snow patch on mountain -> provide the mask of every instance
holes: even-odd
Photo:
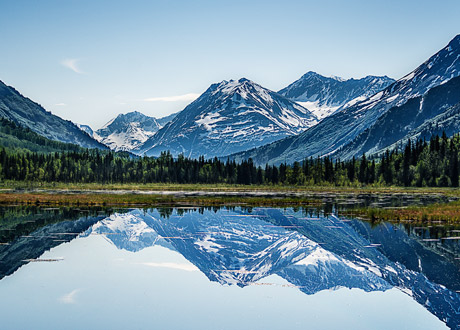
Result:
[[[287,160],[293,162],[302,160],[308,157],[313,157],[329,155],[339,151],[354,140],[359,135],[373,126],[377,120],[387,113],[391,108],[401,106],[408,102],[412,99],[423,95],[434,87],[441,85],[460,75],[460,35],[458,35],[444,48],[410,73],[367,99],[356,103],[332,114],[324,118],[316,125],[296,136],[283,139],[257,149],[237,154],[231,157],[237,161],[252,158],[255,163],[263,165],[267,163],[278,164]],[[292,99],[303,95],[304,91],[298,88],[288,89],[280,91]],[[324,84],[318,84],[321,91]],[[352,153],[346,157],[353,157]]]
[[[317,101],[304,101],[306,102],[297,101],[297,103],[304,107],[308,109],[313,113],[320,119],[321,119],[330,115],[337,111],[340,107],[341,106],[327,106],[321,105],[319,100],[315,100]]]
[[[381,90],[395,81],[385,76],[383,77],[370,76],[360,79],[344,79],[336,76],[326,77],[310,71],[299,79],[285,88],[279,91],[279,93],[295,101],[299,104],[307,108],[311,111],[320,119],[324,118],[351,105],[363,100]]]
[[[210,113],[205,115],[201,115],[199,120],[194,121],[199,125],[200,125],[204,126],[207,131],[212,131],[213,129],[216,125],[215,124],[220,121],[227,119],[228,118],[222,117],[221,117],[219,113]]]
[[[296,262],[295,265],[306,265],[304,266],[312,265],[316,266],[320,263],[329,262],[339,262],[339,260],[335,255],[328,251],[319,247],[313,251],[308,255],[304,258]]]
[[[80,236],[85,237],[92,235],[101,235],[108,241],[119,249],[124,249],[128,251],[136,252],[151,246],[158,245],[171,249],[171,245],[167,242],[152,228],[146,223],[141,211],[135,210],[128,213],[115,213],[108,217],[100,221],[94,225]]]

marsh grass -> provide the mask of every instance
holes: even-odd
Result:
[[[148,183],[144,184],[134,183],[115,184],[87,183],[54,183],[30,181],[2,181],[0,184],[0,190],[31,190],[35,189],[52,190],[106,190],[110,191],[117,190],[161,191],[217,191],[221,192],[230,191],[256,191],[279,192],[297,192],[330,193],[363,194],[437,194],[460,197],[460,189],[456,188],[409,187],[387,186],[370,185],[366,186],[357,185],[355,186],[312,186],[290,185],[273,185],[269,184],[263,185],[197,184]]]
[[[281,207],[308,207],[322,205],[321,197],[325,194],[338,195],[357,195],[361,194],[389,196],[398,194],[417,195],[437,195],[448,196],[456,198],[460,198],[460,189],[444,188],[414,188],[392,187],[365,187],[285,186],[253,185],[249,186],[239,185],[191,185],[169,184],[52,184],[19,182],[1,182],[0,187],[4,189],[0,194],[0,205],[68,206],[73,207],[86,206],[90,207],[97,206],[141,207],[174,206],[254,206]],[[453,201],[448,203],[439,203],[423,206],[412,206],[401,208],[380,208],[366,207],[341,210],[340,215],[362,218],[373,222],[384,221],[416,223],[460,223],[460,201]],[[286,193],[286,196],[231,196],[213,195],[212,192],[276,192],[280,194]],[[168,195],[135,193],[139,192],[152,191],[189,191],[206,192],[202,196]],[[304,197],[292,197],[287,194],[297,192],[305,193]],[[33,189],[42,189],[42,192],[33,192]],[[119,190],[125,190],[125,193],[115,193]],[[90,190],[101,190],[96,193]]]
[[[375,222],[383,221],[407,223],[419,223],[430,224],[434,223],[453,224],[460,224],[460,201],[454,201],[447,203],[438,203],[422,206],[412,206],[401,208],[358,208],[342,211],[340,215],[358,217]]]
[[[61,193],[57,194],[39,193],[0,193],[0,204],[5,205],[24,205],[47,206],[111,206],[134,207],[167,206],[225,206],[229,205],[236,206],[299,206],[312,206],[321,204],[322,200],[292,197],[281,198],[261,197],[221,196],[179,196],[157,195],[129,194],[108,194],[100,193],[96,194],[88,193],[90,194],[79,193],[73,194]]]

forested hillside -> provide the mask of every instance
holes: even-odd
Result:
[[[21,151],[44,152],[78,151],[83,152],[85,149],[77,145],[51,140],[34,132],[28,128],[24,128],[5,118],[0,118],[0,145],[5,148],[11,149],[17,152]]]
[[[345,161],[333,160],[329,157],[310,159],[288,165],[257,167],[251,159],[238,163],[234,161],[222,161],[216,158],[207,160],[202,157],[198,159],[189,159],[180,154],[176,159],[168,152],[163,152],[159,158],[146,157],[140,158],[129,157],[126,153],[119,153],[95,150],[82,149],[76,146],[67,145],[63,152],[43,153],[63,146],[50,144],[48,139],[42,140],[32,132],[28,132],[3,121],[1,132],[7,136],[4,140],[12,142],[8,148],[0,147],[0,178],[5,180],[86,183],[94,182],[103,183],[206,183],[285,185],[335,185],[339,186],[362,185],[444,186],[459,187],[459,160],[460,136],[456,135],[450,139],[445,135],[432,137],[430,141],[420,140],[413,142],[409,141],[405,147],[385,152],[380,158],[368,159],[363,155],[360,159]],[[3,131],[19,130],[28,140],[35,141],[35,148],[40,150],[33,152],[22,149],[24,141],[16,140]]]

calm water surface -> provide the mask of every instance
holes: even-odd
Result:
[[[460,329],[460,229],[452,227],[414,227],[386,223],[374,225],[354,219],[346,219],[324,211],[266,208],[176,209],[84,210],[29,208],[1,208],[0,229],[0,318],[4,329],[229,329]]]

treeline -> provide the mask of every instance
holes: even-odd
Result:
[[[458,134],[449,139],[444,133],[441,137],[435,136],[428,142],[424,140],[410,141],[402,148],[386,152],[382,155],[373,159],[367,159],[365,155],[359,158],[346,161],[333,160],[329,157],[307,159],[302,162],[296,162],[291,165],[283,164],[276,166],[267,165],[263,167],[257,166],[250,160],[239,163],[230,160],[222,161],[216,158],[207,160],[202,157],[198,159],[188,159],[181,155],[174,159],[169,152],[162,153],[159,158],[143,157],[130,157],[118,153],[94,150],[57,152],[53,153],[19,152],[5,148],[0,148],[0,178],[4,180],[85,183],[204,183],[291,185],[336,185],[341,186],[365,184],[370,185],[435,186],[459,187],[459,156],[460,138]]]

